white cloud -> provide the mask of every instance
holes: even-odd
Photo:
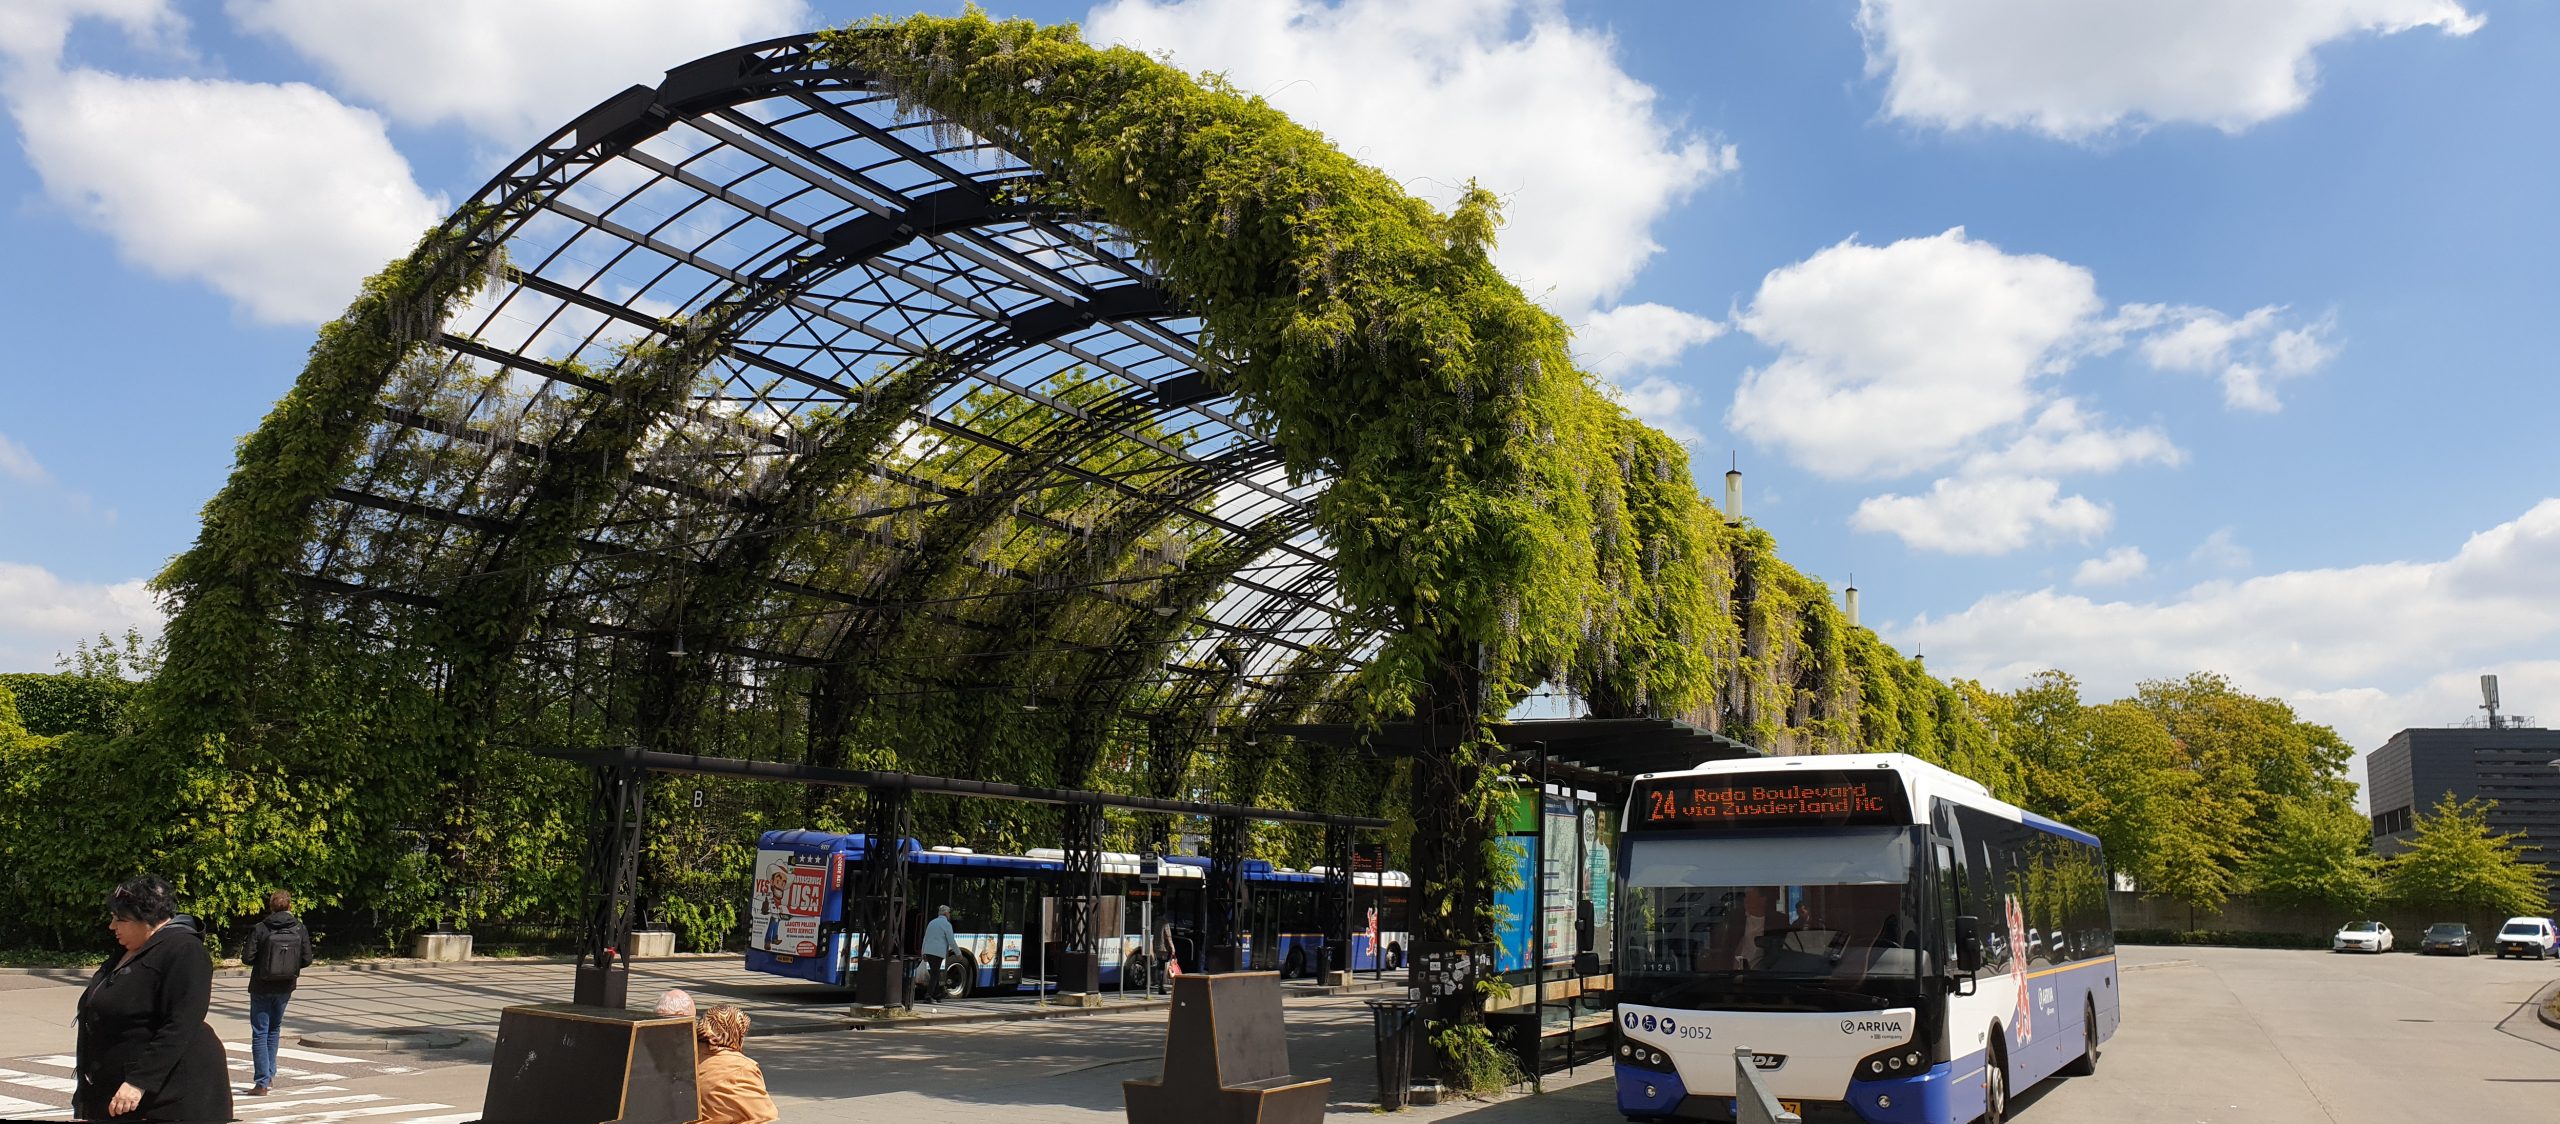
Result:
[[[1778,447],[1802,467],[1829,477],[1899,476],[1949,463],[1981,438],[2028,418],[2039,404],[2039,381],[2066,369],[2105,311],[2089,271],[2044,255],[2012,255],[1957,229],[1874,247],[1850,239],[1767,275],[1738,322],[1742,329],[1779,353],[1769,364],[1745,372],[1726,419],[1737,433]]]
[[[0,476],[30,485],[40,485],[49,482],[50,476],[30,450],[5,434],[0,434]]]
[[[2085,541],[2105,532],[2113,517],[2109,508],[2079,495],[2062,495],[2059,483],[2047,478],[2000,476],[1937,479],[1925,495],[1887,494],[1864,499],[1849,520],[1854,530],[1891,532],[1915,549],[1954,554],[1998,554],[2017,550],[2040,540],[2061,537]]]
[[[2101,556],[2084,560],[2077,568],[2072,579],[2072,585],[2084,587],[2116,585],[2140,578],[2149,572],[2149,560],[2143,551],[2133,546],[2120,546],[2109,550]]]
[[[1895,533],[1916,549],[1993,554],[2058,537],[2085,540],[2107,527],[2107,506],[2063,491],[2058,478],[2184,463],[2185,453],[2158,426],[2120,427],[2062,391],[2059,383],[2083,362],[2136,343],[2151,365],[2193,370],[2254,365],[2266,378],[2302,375],[2328,359],[2330,322],[2286,328],[2275,305],[2235,319],[2204,307],[2130,303],[2110,311],[2088,269],[2041,254],[2011,254],[1956,227],[1935,235],[1870,246],[1851,238],[1768,274],[1735,324],[1776,353],[1764,365],[1744,371],[1724,420],[1735,434],[1777,449],[1805,470],[1832,478],[1895,479],[1952,468],[1921,495],[1883,494],[1864,501],[1851,521],[1857,529]]]
[[[229,0],[227,10],[241,26],[277,37],[325,68],[337,88],[410,124],[458,121],[512,150],[528,146],[590,107],[634,84],[654,85],[667,69],[720,49],[813,28],[817,22],[802,0],[453,0],[431,5],[406,0]]]
[[[2452,0],[1862,0],[1858,24],[1866,40],[1869,72],[1889,75],[1884,110],[1896,118],[1944,127],[1990,126],[2029,129],[2065,139],[2089,138],[2126,124],[2201,122],[2234,133],[2305,106],[2317,78],[2312,52],[2326,43],[2361,33],[2394,34],[2425,26],[2462,37],[2483,23]]]
[[[1965,472],[1985,475],[2004,474],[2106,473],[2138,464],[2153,463],[2174,467],[2184,462],[2185,455],[2158,427],[2112,430],[2101,428],[2102,420],[2087,413],[2071,398],[2058,398],[2046,406],[2031,425],[2003,448],[1976,454],[1965,461]]]
[[[2225,570],[2239,570],[2249,568],[2253,559],[2251,552],[2236,541],[2232,528],[2224,527],[2209,534],[2189,555],[2189,561],[2209,568]]]
[[[1734,147],[1702,138],[1665,117],[1654,90],[1622,70],[1609,35],[1568,23],[1558,5],[1528,0],[1117,0],[1097,6],[1084,23],[1089,40],[1168,52],[1176,66],[1221,72],[1302,123],[1323,131],[1347,152],[1405,181],[1408,189],[1446,209],[1471,178],[1505,198],[1507,221],[1496,254],[1506,273],[1571,317],[1620,293],[1657,250],[1651,226],[1691,192],[1739,166]]]
[[[119,636],[130,626],[148,635],[157,633],[162,619],[155,596],[140,579],[108,585],[65,580],[39,566],[0,561],[0,671],[53,671],[56,657],[81,640],[90,639],[103,632]]]
[[[1719,337],[1726,329],[1720,322],[1657,303],[1640,303],[1620,306],[1590,315],[1574,330],[1573,349],[1577,361],[1588,370],[1616,382],[1633,373],[1670,366],[1690,349]]]
[[[348,107],[309,85],[128,77],[84,69],[11,84],[11,105],[30,160],[52,198],[85,224],[110,236],[128,260],[161,276],[202,279],[260,320],[308,324],[337,314],[352,296],[357,282],[406,249],[447,209],[444,200],[423,194],[374,113]]]
[[[48,69],[58,62],[71,26],[80,19],[101,19],[116,24],[128,38],[150,46],[173,46],[184,32],[184,19],[164,0],[11,0],[0,6],[0,55],[22,64]]]
[[[2235,581],[2210,581],[2153,601],[2103,601],[2049,589],[1988,595],[1960,612],[1936,618],[1925,615],[1884,631],[1897,646],[1925,645],[1935,670],[2009,685],[2042,668],[2060,667],[2084,679],[2094,697],[2116,697],[2141,680],[2208,669],[2230,675],[2246,690],[2300,700],[2313,719],[2355,723],[2359,747],[2372,749],[2380,722],[2439,722],[2460,716],[2461,706],[2442,714],[2444,684],[2512,663],[2541,667],[2560,632],[2560,603],[2547,592],[2560,585],[2560,499],[2545,499],[2516,519],[2473,536],[2448,558],[2284,572]],[[2541,696],[2506,692],[2519,711],[2560,712],[2560,676],[2553,676]]]
[[[2139,346],[2144,359],[2157,369],[2212,374],[2220,379],[2229,408],[2273,413],[2282,406],[2274,394],[2274,382],[2311,374],[2336,354],[2327,338],[2335,332],[2333,318],[2295,327],[2279,327],[2280,307],[2263,306],[2235,319],[2212,309],[2189,306],[2127,305],[2121,318],[2157,327]]]
[[[2333,726],[2362,752],[2370,753],[2401,728],[2443,727],[2482,717],[2478,676],[2495,673],[2500,679],[2503,718],[2528,718],[2545,727],[2560,721],[2560,660],[2516,658],[2480,661],[2432,675],[2400,691],[2366,687],[2296,691],[2284,696],[2304,718]]]

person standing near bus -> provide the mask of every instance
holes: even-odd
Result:
[[[955,939],[950,906],[946,904],[937,907],[936,915],[926,927],[919,950],[930,966],[932,975],[928,998],[928,1002],[940,1002],[944,996],[946,983],[943,966],[953,950]]]
[[[311,963],[314,949],[308,930],[291,909],[291,894],[278,888],[267,895],[267,915],[254,926],[241,956],[251,973],[247,987],[252,1038],[253,1083],[249,1096],[268,1096],[276,1076],[282,1017],[298,981],[299,972]]]

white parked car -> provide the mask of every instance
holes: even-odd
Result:
[[[2391,951],[2394,947],[2393,932],[2382,922],[2368,920],[2349,922],[2333,936],[2333,951],[2359,951],[2379,953]]]
[[[2510,918],[2504,923],[2493,942],[2493,950],[2500,959],[2510,956],[2528,956],[2539,959],[2560,955],[2560,931],[2549,918],[2527,916]]]

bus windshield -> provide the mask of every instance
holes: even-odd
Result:
[[[1672,1007],[1847,1010],[1880,1008],[1914,1000],[1924,968],[1918,850],[1907,827],[1822,832],[1635,839],[1627,844],[1618,989],[1623,1002]]]

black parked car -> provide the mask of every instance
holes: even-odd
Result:
[[[2476,942],[2465,923],[2437,923],[2430,926],[2421,939],[2419,951],[2423,954],[2436,954],[2440,953],[2469,956],[2476,950]]]

